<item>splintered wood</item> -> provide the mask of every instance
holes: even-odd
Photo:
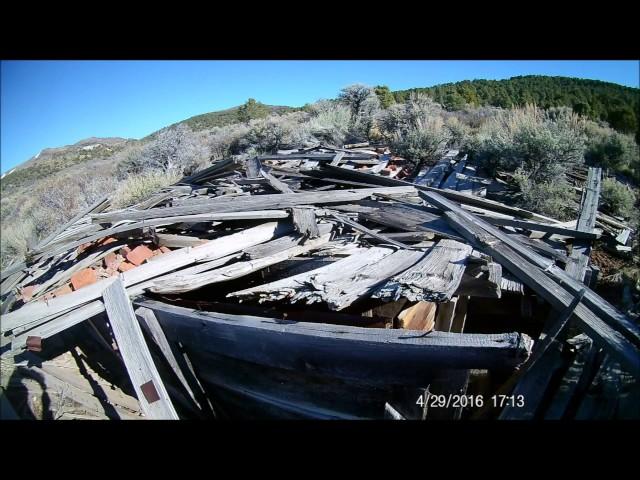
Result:
[[[472,250],[471,246],[451,240],[444,239],[438,242],[422,259],[402,273],[393,277],[372,296],[379,298],[396,300],[401,297],[405,297],[412,301],[442,301],[450,299],[460,284],[464,272],[467,259]]]
[[[470,369],[512,369],[522,364],[544,336],[541,303],[546,302],[556,317],[569,320],[632,375],[640,375],[640,327],[592,290],[595,280],[582,282],[590,268],[588,254],[595,240],[625,249],[635,233],[627,224],[597,211],[602,178],[600,169],[583,170],[575,179],[585,182],[577,222],[563,222],[498,201],[494,194],[510,187],[505,180],[488,178],[482,168],[458,150],[448,150],[433,166],[398,157],[385,146],[366,143],[336,147],[320,144],[244,159],[224,159],[125,209],[112,209],[109,198],[101,199],[30,250],[27,258],[0,272],[1,342],[5,358],[30,350],[47,353],[49,340],[89,320],[111,325],[122,363],[131,380],[142,410],[149,418],[176,418],[184,411],[213,411],[213,402],[185,358],[188,350],[200,364],[205,380],[215,383],[217,363],[231,358],[304,376],[315,367],[324,375],[378,385],[407,383],[413,388],[465,388]],[[293,400],[299,392],[284,400],[257,387],[252,396],[304,417],[306,410]],[[566,340],[562,329],[536,368],[548,370],[557,363]],[[524,375],[533,386],[545,382],[547,376],[534,372]],[[444,380],[447,369],[460,369],[449,384]],[[397,402],[387,397],[395,412],[407,413]],[[247,395],[251,387],[234,389],[233,395]],[[136,318],[131,302],[141,307]],[[478,305],[494,305],[485,313]]]

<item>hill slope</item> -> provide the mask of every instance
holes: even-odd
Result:
[[[43,178],[80,163],[92,162],[112,155],[134,140],[115,137],[105,138],[90,137],[71,145],[53,148],[46,148],[33,157],[4,174],[0,183],[0,187],[3,194],[8,194],[13,191],[33,184]]]
[[[394,92],[395,101],[404,101],[411,92],[423,92],[429,94],[438,102],[453,110],[460,108],[466,103],[477,105],[491,105],[505,108],[528,103],[534,103],[543,108],[562,106],[572,107],[576,112],[594,119],[607,121],[613,128],[629,133],[636,133],[640,122],[640,90],[611,83],[599,81],[565,77],[539,76],[519,76],[504,80],[475,80],[444,84],[426,88],[417,88]]]

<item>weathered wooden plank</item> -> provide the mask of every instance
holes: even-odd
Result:
[[[146,263],[126,272],[122,276],[126,287],[132,286],[194,263],[220,258],[266,241],[291,231],[292,227],[290,223],[282,224],[274,222],[269,222],[259,226],[213,240],[194,248],[189,247],[164,254],[157,261]],[[102,280],[70,294],[53,299],[46,303],[42,302],[36,302],[28,304],[17,310],[3,316],[1,327],[1,334],[20,326],[47,317],[53,317],[75,307],[99,298],[103,290],[114,281],[113,277]]]
[[[355,230],[359,231],[379,240],[392,245],[396,246],[400,248],[409,249],[414,249],[411,247],[398,241],[388,237],[386,235],[380,234],[369,229],[341,215],[335,214],[331,214],[335,219],[351,227]]]
[[[331,162],[330,165],[337,166],[345,155],[345,152],[342,151],[337,153]]]
[[[262,164],[258,157],[253,157],[246,160],[245,166],[246,176],[248,178],[257,178],[261,176]]]
[[[105,213],[92,216],[93,220],[100,223],[111,223],[122,220],[128,220],[132,221],[155,218],[204,213],[219,213],[238,212],[262,209],[276,209],[289,208],[301,205],[312,205],[338,203],[348,203],[366,198],[375,193],[385,193],[393,195],[403,195],[415,193],[415,188],[411,185],[400,187],[389,187],[367,188],[329,192],[305,192],[290,194],[275,194],[233,197],[231,198],[223,196],[194,202],[189,205],[152,209],[139,212],[128,212],[122,211]]]
[[[263,169],[260,169],[260,173],[268,182],[271,187],[275,190],[281,193],[288,193],[286,194],[294,193],[289,186],[285,183],[281,181],[271,174]]]
[[[451,172],[440,186],[443,190],[444,189],[456,190],[456,186],[458,182],[457,174],[462,172],[466,165],[467,155],[465,154],[463,158],[454,165]]]
[[[149,290],[158,293],[177,293],[191,291],[211,284],[234,280],[293,257],[304,254],[325,244],[329,241],[331,234],[330,232],[319,237],[266,257],[232,264],[221,268],[200,273],[186,274],[179,272],[166,279],[160,279],[153,282]]]
[[[417,185],[429,187],[434,186],[432,187],[438,188],[451,167],[451,161],[453,156],[448,153],[425,173],[418,176],[413,183]]]
[[[526,260],[512,249],[474,224],[452,212],[446,212],[445,216],[452,226],[456,229],[478,248],[495,257],[498,261],[548,302],[556,309],[563,309],[571,305],[574,295],[559,285],[551,278],[544,274],[542,270]],[[579,318],[581,327],[595,340],[602,344],[617,358],[627,366],[634,375],[640,375],[640,353],[637,347],[620,333],[601,320],[597,315],[582,303],[575,308],[575,316]]]
[[[469,296],[458,296],[455,311],[451,326],[450,331],[456,333],[463,333],[467,315]]]
[[[595,226],[601,185],[601,169],[592,167],[589,170],[587,182],[583,191],[576,229],[582,232],[592,233]],[[591,244],[586,241],[578,240],[574,242],[569,261],[566,266],[566,273],[581,283],[584,279],[589,260],[589,255],[591,248]]]
[[[204,243],[208,241],[208,240],[197,237],[185,235],[174,234],[160,233],[156,233],[155,236],[158,242],[158,245],[173,248],[194,247]]]
[[[134,304],[153,309],[168,339],[177,338],[191,349],[218,354],[262,365],[339,378],[356,379],[367,383],[384,384],[401,384],[421,386],[427,373],[439,368],[511,368],[525,360],[531,348],[531,338],[517,333],[487,335],[434,332],[427,334],[399,329],[373,329],[317,323],[295,322],[276,319],[205,312],[139,299]],[[199,325],[199,329],[193,329],[194,321]]]
[[[318,238],[320,234],[319,231],[314,208],[307,208],[295,207],[291,209],[292,213],[292,219],[295,230],[304,236],[311,239]]]
[[[452,326],[457,304],[457,297],[452,297],[449,301],[440,303],[438,305],[438,309],[437,314],[435,320],[435,325],[434,329],[438,331],[449,332],[451,331]]]
[[[369,293],[378,285],[394,274],[405,269],[419,259],[422,253],[413,251],[403,250],[396,252],[388,248],[373,247],[356,253],[324,267],[270,283],[235,292],[227,295],[242,298],[259,298],[261,302],[287,299],[292,303],[303,300],[307,303],[313,303],[323,301],[327,302],[330,308],[336,310],[343,309],[361,297]]]
[[[142,307],[135,309],[135,314],[142,328],[153,340],[164,357],[166,361],[180,382],[185,391],[189,396],[196,406],[202,410],[203,406],[198,401],[185,376],[159,323],[152,310]]]
[[[453,212],[462,219],[470,227],[477,231],[477,228],[489,234],[509,247],[528,262],[539,267],[551,278],[559,284],[558,288],[567,289],[568,299],[564,306],[568,305],[573,297],[584,287],[583,283],[576,280],[568,275],[551,260],[543,257],[525,246],[514,235],[509,235],[475,215],[465,211],[454,203],[434,192],[420,192],[420,196],[424,196],[427,201],[446,212]],[[640,347],[640,329],[636,324],[597,294],[588,288],[582,302],[601,319],[636,345]],[[466,231],[467,241],[470,238]]]
[[[578,239],[587,239],[592,240],[600,238],[600,234],[589,231],[589,232],[554,226],[553,224],[546,224],[535,222],[514,219],[510,219],[491,217],[488,216],[483,219],[490,223],[499,226],[510,226],[528,230],[546,232]]]
[[[377,210],[373,212],[363,212],[359,214],[362,219],[385,226],[402,230],[432,232],[441,237],[457,240],[463,240],[440,216],[429,212],[421,211],[413,207],[402,204],[387,204],[383,205],[379,205]]]
[[[122,280],[118,279],[103,291],[104,305],[120,352],[143,412],[152,419],[175,419],[179,418],[152,359],[151,354],[145,341],[141,329],[126,291]]]
[[[312,276],[311,281],[315,283],[313,292],[299,292],[294,296],[293,301],[299,298],[305,298],[306,302],[310,303],[321,300],[326,302],[331,309],[340,310],[350,305],[360,298],[370,294],[374,289],[389,278],[411,266],[422,256],[422,252],[400,250],[389,254],[374,262],[370,260],[354,271],[342,271],[336,275],[326,276],[321,273]],[[370,254],[372,249],[364,253]]]
[[[444,301],[450,299],[460,284],[464,272],[467,259],[472,250],[471,246],[447,239],[441,241],[416,263],[405,271],[393,277],[383,285],[371,296],[375,298],[392,299],[396,300],[401,297],[405,297],[412,301]]]

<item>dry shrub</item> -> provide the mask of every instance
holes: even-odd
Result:
[[[491,171],[502,169],[512,172],[523,168],[531,181],[546,182],[560,178],[571,165],[583,163],[586,144],[585,121],[568,109],[558,109],[547,112],[531,104],[521,108],[501,111],[498,115],[486,121],[479,130],[473,145],[475,156]]]
[[[141,174],[131,176],[121,183],[116,191],[112,200],[112,204],[114,208],[123,208],[143,201],[162,188],[173,184],[182,178],[178,172],[174,171],[167,171],[165,172],[152,170]]]

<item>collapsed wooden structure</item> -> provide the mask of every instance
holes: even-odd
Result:
[[[149,418],[173,419],[212,416],[298,418],[460,418],[466,404],[439,406],[415,399],[442,396],[483,395],[484,403],[465,410],[465,415],[507,418],[575,418],[581,401],[602,364],[614,363],[635,379],[640,375],[640,327],[592,290],[598,275],[588,261],[592,242],[599,237],[625,247],[631,229],[618,220],[597,211],[602,172],[592,167],[585,178],[576,222],[562,222],[494,200],[506,191],[504,181],[482,177],[468,159],[452,149],[434,166],[414,171],[412,163],[393,155],[384,147],[338,148],[320,145],[243,160],[223,160],[163,190],[138,204],[122,210],[111,210],[109,198],[101,199],[32,249],[27,259],[1,272],[1,339],[4,359],[46,352],[63,331],[93,336],[124,365],[141,412]],[[495,394],[523,396],[525,405],[489,403]],[[489,319],[505,304],[502,326]]]

